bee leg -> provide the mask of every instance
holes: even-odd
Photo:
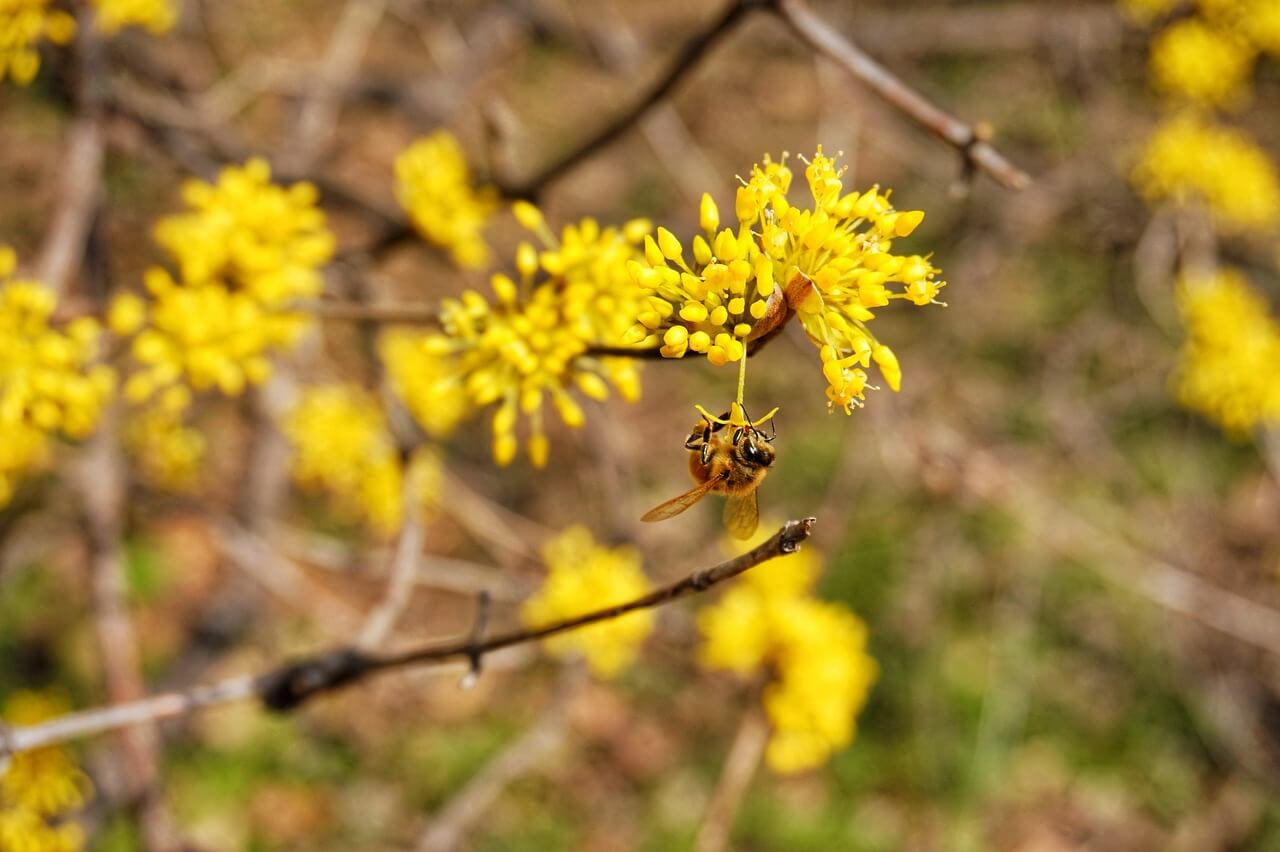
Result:
[[[711,446],[712,424],[708,423],[704,429],[700,456],[701,463],[705,466],[710,463],[711,453]]]
[[[728,424],[731,412],[726,411],[717,418],[717,423],[709,424],[711,432],[717,432]]]

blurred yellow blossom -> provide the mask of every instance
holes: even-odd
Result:
[[[49,326],[57,304],[56,295],[38,282],[14,278],[17,257],[9,247],[0,245],[0,435],[0,506],[8,502],[17,477],[44,462],[51,440],[60,434],[78,439],[87,437],[97,425],[103,408],[114,391],[115,373],[110,367],[96,363],[101,327],[90,318],[75,319],[60,330]]]
[[[748,343],[771,334],[794,313],[819,351],[830,407],[850,411],[861,403],[868,384],[866,371],[874,360],[892,389],[900,387],[900,368],[891,350],[879,342],[867,326],[876,309],[899,299],[919,306],[934,304],[944,283],[926,256],[892,254],[893,239],[909,236],[925,217],[922,211],[897,211],[878,187],[843,195],[842,170],[819,148],[804,170],[813,204],[794,208],[786,198],[793,177],[788,165],[765,158],[738,190],[734,208],[739,226],[717,230],[721,216],[712,198],[704,198],[699,216],[705,234],[693,237],[688,258],[681,242],[665,228],[645,240],[644,259],[627,265],[646,299],[626,342],[659,344],[664,357],[681,357],[692,350],[718,365],[745,358]]]
[[[1225,230],[1267,230],[1280,223],[1280,178],[1267,154],[1245,135],[1233,129],[1221,126],[1191,112],[1184,112],[1162,121],[1148,141],[1133,172],[1133,179],[1140,193],[1151,203],[1170,201],[1180,204],[1203,201]]]
[[[77,30],[74,17],[61,9],[53,8],[50,0],[0,0],[0,83],[9,77],[21,86],[30,83],[38,72],[40,63],[39,44],[43,39],[59,45],[69,44]]]
[[[810,547],[754,567],[732,586],[717,603],[701,610],[697,623],[704,638],[699,657],[707,668],[726,669],[744,676],[764,669],[771,675],[764,692],[764,706],[773,731],[766,752],[766,760],[776,772],[789,773],[815,768],[853,740],[857,716],[879,671],[875,662],[866,652],[866,626],[844,606],[814,598],[812,588],[822,561]],[[753,540],[740,545],[747,550],[769,536],[763,531]]]
[[[239,395],[248,386],[263,383],[271,373],[271,355],[294,344],[312,322],[306,314],[289,310],[291,300],[318,295],[323,287],[321,268],[332,256],[335,241],[318,206],[315,187],[303,182],[285,188],[272,184],[267,162],[254,158],[242,166],[227,166],[214,184],[193,179],[182,187],[188,211],[160,219],[154,230],[156,242],[168,252],[177,268],[176,275],[158,266],[147,270],[144,281],[149,300],[126,292],[115,297],[106,316],[110,327],[119,336],[134,335],[130,350],[139,367],[125,382],[125,395],[133,402],[143,402],[163,392],[172,411],[183,398],[178,387],[199,391],[215,389],[229,396]]]
[[[423,352],[437,363],[426,366],[428,374],[439,377],[435,386],[453,388],[456,381],[474,408],[497,406],[492,418],[494,460],[503,465],[512,462],[518,447],[516,428],[519,413],[529,421],[528,455],[535,466],[544,467],[550,451],[543,420],[544,404],[549,398],[565,425],[578,429],[585,421],[585,413],[571,392],[574,388],[591,399],[604,400],[611,384],[625,399],[633,401],[639,397],[638,366],[629,358],[595,357],[588,351],[594,336],[593,325],[585,314],[574,315],[557,284],[546,281],[521,298],[518,286],[509,277],[499,274],[492,278],[497,304],[491,304],[475,291],[465,291],[460,299],[445,299],[441,310],[443,331],[424,335],[418,344]]]
[[[640,310],[641,295],[627,270],[627,262],[640,257],[639,245],[653,227],[648,219],[634,219],[619,227],[603,227],[592,217],[566,225],[558,238],[547,226],[539,209],[528,202],[517,202],[514,207],[518,221],[534,234],[543,247],[539,250],[523,242],[517,252],[517,268],[526,287],[532,285],[533,279],[540,271],[558,291],[564,303],[564,314],[596,345],[618,346]]]
[[[1231,433],[1246,433],[1260,425],[1280,423],[1280,322],[1271,314],[1266,297],[1253,290],[1241,272],[1228,269],[1210,275],[1190,276],[1179,283],[1178,302],[1186,334],[1174,382],[1181,404],[1206,416]]]
[[[61,748],[51,747],[16,754],[0,776],[0,849],[18,852],[75,852],[83,847],[83,836],[77,823],[60,821],[84,804],[91,790],[88,779]],[[31,725],[66,711],[64,703],[47,695],[29,691],[19,691],[10,696],[4,707],[5,722],[16,725]]]
[[[400,528],[404,515],[403,475],[401,460],[383,412],[373,396],[358,386],[343,384],[308,388],[286,417],[282,430],[295,446],[293,477],[302,487],[329,495],[342,516],[365,522],[378,534],[391,534]],[[421,508],[437,502],[442,485],[439,461],[425,449],[416,453],[409,463],[415,498]]]
[[[405,329],[391,329],[381,337],[379,351],[393,390],[419,425],[431,436],[437,438],[447,437],[471,411],[471,404],[459,374],[450,368],[449,362],[432,353],[426,342],[431,336]]]
[[[1119,4],[1123,12],[1134,22],[1145,24],[1169,12],[1178,5],[1178,0],[1119,0]]]
[[[135,26],[144,28],[153,34],[159,35],[170,31],[176,22],[177,12],[173,0],[92,0],[98,13],[97,26],[106,34],[113,34],[126,27]]]
[[[267,161],[255,158],[240,166],[225,167],[214,185],[195,179],[184,184],[182,197],[190,210],[161,219],[154,229],[157,243],[169,252],[178,267],[180,280],[190,285],[220,283],[240,289],[268,308],[280,308],[289,300],[315,296],[324,288],[320,268],[332,257],[335,241],[317,204],[317,192],[313,184],[302,182],[285,188],[272,183]]]
[[[521,612],[524,623],[534,628],[603,608],[628,602],[645,594],[650,589],[638,553],[628,547],[610,549],[596,545],[588,529],[582,526],[572,526],[543,546],[543,557],[548,569],[547,579],[537,593],[524,604]],[[616,676],[636,659],[641,645],[651,632],[654,620],[652,611],[644,609],[546,639],[547,650],[559,656],[582,655],[597,676],[607,678]]]
[[[207,449],[207,439],[200,431],[186,424],[181,408],[161,404],[147,406],[130,414],[124,425],[122,438],[127,450],[136,461],[142,478],[153,487],[180,493],[193,493],[201,483],[201,468]]]
[[[1280,0],[1201,0],[1198,4],[1201,14],[1216,25],[1230,29],[1239,36],[1253,44],[1258,50],[1272,54],[1280,54]]]
[[[164,390],[184,385],[197,392],[216,389],[229,396],[239,395],[248,386],[262,383],[270,376],[269,354],[292,343],[307,320],[304,316],[270,311],[250,293],[213,282],[195,284],[177,281],[164,269],[155,267],[147,271],[144,284],[151,297],[146,326],[132,339],[131,353],[139,368],[125,381],[124,396],[134,403],[147,401]],[[119,309],[113,306],[111,313],[113,319]]]
[[[492,187],[475,187],[462,149],[456,138],[448,131],[438,131],[417,141],[399,155],[395,163],[398,197],[417,229],[427,240],[448,250],[458,265],[469,268],[481,268],[489,264],[490,251],[481,233],[498,207],[498,192]]]
[[[1197,18],[1187,18],[1171,24],[1153,39],[1150,59],[1155,88],[1160,91],[1205,106],[1233,107],[1243,104],[1249,96],[1249,79],[1255,61],[1255,51],[1250,43],[1228,30],[1212,26]]]

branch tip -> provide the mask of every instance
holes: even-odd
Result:
[[[269,710],[283,712],[292,710],[317,694],[335,689],[360,678],[372,667],[373,659],[355,648],[342,648],[323,654],[298,660],[262,675],[255,686],[264,706]]]

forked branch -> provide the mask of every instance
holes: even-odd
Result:
[[[786,522],[773,536],[748,552],[692,574],[624,604],[604,608],[537,628],[520,628],[485,638],[480,630],[470,630],[466,638],[444,643],[433,643],[385,655],[347,646],[281,665],[258,676],[242,676],[187,691],[164,694],[131,703],[68,714],[37,725],[0,730],[0,766],[9,755],[117,729],[190,714],[200,709],[255,697],[268,709],[288,712],[320,694],[357,683],[373,675],[406,667],[439,665],[463,660],[476,670],[482,657],[499,650],[533,642],[645,609],[659,607],[724,582],[768,560],[796,552],[811,533],[816,518],[807,518]]]

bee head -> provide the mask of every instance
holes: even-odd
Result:
[[[736,430],[733,437],[733,445],[740,461],[745,464],[754,467],[766,468],[772,465],[776,457],[776,451],[763,434],[752,428],[747,427]]]

